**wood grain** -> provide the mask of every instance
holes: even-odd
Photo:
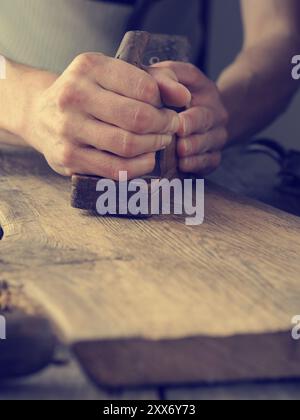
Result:
[[[0,154],[0,219],[4,234],[0,247],[0,271],[7,281],[22,281],[28,294],[42,304],[59,331],[63,339],[73,347],[82,364],[97,383],[107,387],[115,387],[156,384],[180,384],[241,379],[295,377],[300,376],[299,343],[291,339],[291,318],[300,311],[300,282],[300,223],[298,218],[237,196],[210,184],[206,187],[206,219],[204,225],[197,227],[187,227],[180,216],[158,217],[147,221],[96,217],[92,214],[75,210],[69,207],[69,181],[54,174],[39,155],[31,151],[2,147]]]
[[[124,61],[137,67],[141,68],[143,64],[143,58],[151,37],[150,33],[143,31],[131,31],[126,33],[124,37],[116,54],[116,58],[120,60]]]

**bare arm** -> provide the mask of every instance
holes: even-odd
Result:
[[[298,84],[291,77],[291,58],[300,51],[300,0],[242,0],[242,10],[245,35],[243,49],[233,64],[223,72],[218,81],[218,85],[224,102],[229,113],[229,138],[234,141],[254,134],[270,123],[285,110],[297,88]]]
[[[42,91],[46,89],[56,80],[57,76],[47,72],[32,68],[3,59],[0,63],[6,68],[2,70],[2,75],[6,77],[0,80],[0,143],[14,144],[24,146],[27,144],[23,138],[24,133],[28,116],[28,111],[31,107],[35,97]]]
[[[172,63],[167,65],[173,69],[177,75],[178,79],[190,89],[192,99],[189,109],[180,115],[181,127],[178,133],[180,138],[178,144],[179,165],[182,171],[197,173],[204,175],[208,174],[217,168],[221,161],[222,153],[224,148],[235,141],[249,137],[263,129],[285,110],[297,88],[299,84],[292,77],[292,57],[300,53],[300,0],[242,0],[242,9],[244,28],[244,42],[242,50],[236,59],[221,75],[216,85],[206,78],[201,72],[187,65]]]

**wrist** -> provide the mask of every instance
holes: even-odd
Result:
[[[26,69],[23,75],[23,86],[24,88],[23,93],[24,95],[23,100],[19,109],[19,117],[16,121],[15,133],[24,139],[26,143],[36,148],[34,134],[34,120],[36,113],[37,106],[36,105],[41,96],[56,80],[58,76],[52,73],[34,69]]]
[[[0,129],[10,133],[21,138],[27,143],[31,145],[31,140],[30,129],[32,125],[32,121],[36,101],[39,96],[54,83],[58,76],[54,74],[22,65],[6,60],[6,78],[0,82],[0,108],[2,112],[0,114]]]

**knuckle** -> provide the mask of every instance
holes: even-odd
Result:
[[[67,168],[71,168],[74,161],[75,154],[75,150],[74,146],[68,143],[66,143],[62,145],[60,149],[59,156],[58,160],[60,165]]]
[[[149,127],[151,119],[151,116],[149,111],[147,107],[145,106],[137,106],[133,113],[133,120],[132,118],[133,126],[133,131],[137,133],[138,134],[145,134],[149,131]]]
[[[73,63],[74,70],[79,74],[85,74],[89,72],[96,64],[99,60],[100,55],[91,53],[85,53],[78,55],[75,59]]]
[[[57,103],[59,110],[64,111],[69,107],[73,105],[77,105],[83,101],[83,92],[81,91],[73,80],[69,80],[71,81],[66,82],[62,85],[58,94]]]
[[[132,133],[124,131],[122,135],[121,134],[120,146],[120,150],[121,156],[128,158],[134,157],[135,155],[135,145],[134,136]]]

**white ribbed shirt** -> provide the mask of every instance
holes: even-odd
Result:
[[[133,10],[132,6],[116,2],[97,2],[86,0],[0,0],[0,53],[10,59],[28,65],[58,72],[63,71],[74,58],[82,52],[95,51],[114,56],[120,42],[125,32],[128,20]],[[153,3],[142,29],[158,33],[180,34],[187,35],[192,42],[195,58],[199,52],[203,38],[200,20],[200,0],[162,0]]]

